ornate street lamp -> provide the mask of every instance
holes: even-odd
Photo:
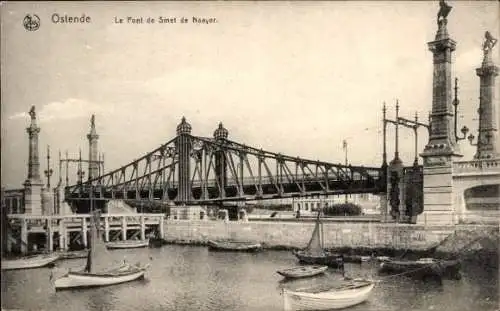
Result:
[[[44,170],[44,173],[47,178],[47,189],[50,189],[50,179],[53,174],[53,169],[50,168],[50,148],[48,144],[47,146],[47,168],[48,169]]]

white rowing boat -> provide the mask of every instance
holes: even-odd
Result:
[[[110,242],[106,243],[106,247],[109,249],[120,249],[139,248],[148,247],[149,245],[149,239],[145,239],[147,240],[129,240]]]
[[[86,267],[80,271],[70,271],[63,276],[56,279],[55,284],[56,290],[74,288],[104,286],[113,285],[136,280],[143,277],[149,265],[142,265],[139,263],[131,265],[124,262],[119,264],[115,262],[108,252],[104,243],[101,239],[98,233],[99,223],[99,215],[95,212],[90,222],[91,229],[90,233],[91,237],[90,250],[88,254]]]
[[[55,281],[55,285],[56,289],[93,287],[113,285],[131,281],[144,277],[145,271],[148,267],[148,266],[141,267],[136,265],[131,265],[124,264],[121,267],[114,269],[97,273],[89,273],[85,271],[75,272],[69,272],[64,276]]]
[[[373,281],[357,279],[357,280],[344,281],[340,286],[319,287],[304,289],[293,290],[283,289],[284,309],[286,311],[297,310],[326,310],[347,308],[361,303],[367,300],[375,285]]]
[[[1,259],[1,270],[7,270],[26,269],[37,268],[46,266],[56,261],[60,257],[56,254],[42,254],[38,255],[34,255],[12,259]]]

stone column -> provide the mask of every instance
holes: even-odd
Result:
[[[452,163],[462,156],[459,152],[454,129],[452,102],[452,82],[451,73],[452,53],[456,47],[456,42],[449,37],[447,29],[447,18],[449,11],[442,16],[441,11],[438,17],[438,30],[434,41],[428,43],[428,47],[433,54],[433,95],[432,110],[430,118],[430,134],[429,141],[420,155],[424,160],[423,194],[424,198],[424,212],[418,217],[417,222],[421,223],[425,219],[428,224],[451,224],[456,223],[454,216],[452,177]],[[444,4],[445,8],[450,6]]]
[[[480,102],[478,111],[479,115],[479,130],[477,144],[477,150],[474,158],[477,159],[500,158],[499,144],[500,138],[498,132],[498,114],[496,104],[496,96],[495,79],[498,74],[498,67],[495,66],[491,58],[492,48],[488,45],[489,39],[488,36],[483,46],[484,58],[481,67],[476,69],[476,73],[480,78]]]
[[[41,129],[37,126],[35,108],[33,105],[29,113],[31,118],[31,123],[27,130],[29,137],[29,147],[28,170],[28,175],[26,181],[24,182],[25,192],[24,191],[25,199],[25,213],[33,215],[42,215],[41,194],[43,184],[40,177],[40,168],[38,146],[38,135]]]
[[[89,155],[88,172],[88,176],[89,180],[99,177],[99,165],[98,160],[99,162],[98,153],[98,142],[99,136],[96,131],[95,124],[95,117],[96,116],[92,115],[91,120],[91,125],[89,134],[87,136],[89,143]]]

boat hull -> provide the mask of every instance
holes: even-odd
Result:
[[[60,260],[61,259],[72,259],[87,258],[88,254],[88,250],[82,250],[78,251],[58,252]]]
[[[149,245],[149,240],[146,240],[142,241],[124,241],[110,242],[106,243],[106,247],[109,249],[124,249],[137,248],[141,248],[148,247]]]
[[[150,239],[149,242],[149,246],[154,248],[158,248],[163,246],[164,242],[164,240],[160,238],[153,238],[155,239]]]
[[[347,308],[364,302],[369,298],[370,294],[374,287],[373,283],[360,288],[337,291],[316,293],[299,292],[283,289],[284,308],[286,311],[295,310],[327,310]]]
[[[276,272],[286,278],[302,278],[315,276],[324,273],[328,268],[328,266],[307,266],[303,267],[300,267],[288,269],[280,270]]]
[[[401,273],[408,276],[416,278],[437,277],[442,278],[461,279],[460,266],[460,262],[457,260],[447,260],[431,262],[406,261],[388,260],[389,261],[382,262],[380,266],[380,272],[385,273]]]
[[[351,255],[343,255],[343,261],[349,263],[360,263],[367,262],[371,260],[371,257],[369,256]]]
[[[54,263],[60,257],[56,254],[51,254],[47,255],[36,255],[28,257],[16,259],[8,260],[10,259],[2,259],[1,270],[7,270],[30,269],[43,267]]]
[[[136,269],[136,270],[118,275],[101,275],[81,273],[73,273],[71,272],[55,281],[55,286],[56,290],[68,289],[75,288],[96,287],[113,285],[133,281],[144,277],[145,271],[144,269]]]
[[[298,258],[301,263],[309,264],[324,265],[331,267],[336,267],[334,268],[342,267],[344,262],[342,255],[325,251],[320,255],[313,255],[303,251],[296,251],[292,253]]]
[[[262,245],[259,243],[242,242],[226,241],[214,241],[210,240],[208,243],[209,250],[216,251],[221,251],[252,252],[256,252],[262,250]]]

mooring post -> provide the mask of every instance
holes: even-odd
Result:
[[[145,219],[144,214],[141,214],[140,219],[140,238],[141,240],[145,240],[145,232],[146,228],[145,223]]]
[[[109,242],[109,235],[110,229],[109,218],[108,216],[104,216],[105,232],[105,242]]]
[[[123,241],[127,240],[127,227],[126,216],[122,216],[121,223],[122,229],[121,231],[122,235],[122,239]]]
[[[83,244],[86,249],[88,247],[87,234],[87,223],[85,215],[84,218],[83,216],[81,222],[82,230],[81,228],[82,240]]]
[[[21,242],[20,249],[22,254],[26,254],[28,250],[28,228],[27,219],[23,217],[21,220]]]

